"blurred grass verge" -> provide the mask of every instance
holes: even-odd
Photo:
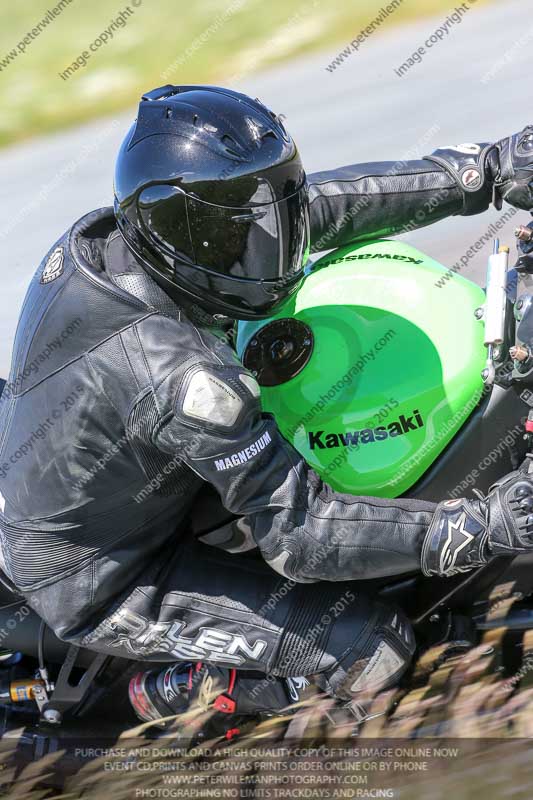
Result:
[[[29,800],[129,800],[133,798],[272,798],[396,798],[400,800],[530,800],[533,795],[533,761],[530,754],[533,729],[532,630],[521,634],[505,629],[505,615],[514,599],[510,598],[506,608],[493,606],[493,622],[499,626],[485,632],[479,645],[464,652],[464,642],[433,647],[421,656],[407,686],[359,698],[371,715],[355,736],[353,716],[345,715],[345,723],[332,725],[327,716],[333,701],[316,694],[291,707],[291,714],[269,718],[233,739],[198,739],[198,731],[208,725],[210,714],[197,707],[174,719],[168,718],[164,738],[149,738],[156,733],[152,723],[143,724],[124,733],[117,741],[61,738],[60,728],[52,732],[58,749],[39,759],[29,736],[19,729],[0,741],[0,795]],[[504,666],[512,635],[514,665],[506,676]]]
[[[261,68],[316,49],[338,44],[341,50],[375,19],[392,0],[367,0],[363,4],[348,0],[205,0],[177,4],[171,0],[133,0],[115,5],[106,0],[28,0],[3,8],[0,29],[0,100],[4,111],[0,118],[0,146],[119,110],[134,104],[143,90],[167,83],[218,83],[233,84]],[[434,14],[449,15],[454,9],[449,0],[396,0],[397,7],[376,26],[376,37],[396,25]],[[354,69],[355,52],[341,69]],[[478,0],[476,7],[491,0]],[[366,40],[360,49],[370,45]]]

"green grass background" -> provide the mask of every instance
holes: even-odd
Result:
[[[13,61],[0,72],[0,145],[121,109],[136,102],[141,91],[166,83],[230,82],[267,66],[305,52],[332,45],[331,59],[346,45],[387,5],[387,0],[195,0],[142,0],[124,27],[115,32],[113,39],[91,56],[86,67],[78,70],[67,82],[58,77],[117,16],[128,5],[104,0],[72,0],[71,4]],[[26,0],[15,4],[4,3],[0,15],[0,63],[58,0]],[[381,26],[375,36],[401,23],[428,15],[442,13],[443,19],[454,7],[450,0],[403,0],[402,4]],[[330,59],[326,54],[324,67]]]

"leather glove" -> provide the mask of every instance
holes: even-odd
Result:
[[[487,171],[493,183],[493,198],[495,207],[500,209],[504,200],[513,206],[525,210],[533,210],[533,126],[529,125],[519,133],[503,139],[496,143],[487,155]]]
[[[518,208],[526,210],[533,210],[533,126],[528,126],[521,132],[492,144],[488,143],[479,144],[469,143],[440,148],[424,158],[437,164],[452,176],[463,196],[462,216],[466,216],[486,210],[492,201],[497,209],[501,209],[503,200]]]
[[[488,542],[491,555],[513,555],[533,551],[533,480],[528,474],[518,471],[509,474],[492,486],[488,496],[488,519],[489,531]]]
[[[486,563],[497,555],[515,555],[533,551],[533,481],[527,472],[516,470],[491,487],[487,497],[479,500],[462,499],[446,501],[438,505],[423,543],[421,558],[422,572],[427,575],[451,576],[461,572],[467,572]]]

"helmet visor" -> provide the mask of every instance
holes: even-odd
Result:
[[[231,277],[255,281],[273,281],[282,283],[286,280],[293,281],[303,269],[309,253],[310,232],[307,187],[303,188],[286,199],[271,203],[246,207],[232,207],[213,205],[188,196],[186,201],[188,222],[194,261],[198,266]]]

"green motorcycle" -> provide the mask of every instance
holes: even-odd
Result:
[[[300,291],[272,319],[239,324],[237,347],[240,357],[261,384],[263,410],[273,414],[283,434],[325,481],[336,490],[356,495],[387,497],[407,496],[436,501],[470,495],[474,489],[486,492],[492,483],[525,460],[533,427],[533,359],[533,318],[530,271],[533,264],[533,223],[517,230],[520,255],[516,267],[509,269],[509,249],[496,242],[489,260],[486,291],[402,241],[380,240],[352,245],[328,254],[313,264]],[[491,592],[497,583],[511,584],[516,595],[526,598],[533,592],[533,570],[528,569],[529,557],[498,559],[470,576],[439,580],[416,576],[378,582],[378,590],[403,606],[418,627],[419,637],[429,643],[446,640],[458,626],[475,642],[476,628],[485,627]],[[526,604],[514,613],[512,625],[533,627],[533,609]]]

